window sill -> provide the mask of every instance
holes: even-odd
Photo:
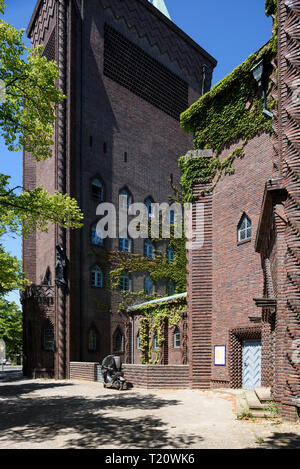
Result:
[[[238,247],[239,246],[242,245],[249,243],[251,243],[252,239],[251,238],[249,239],[237,242]]]

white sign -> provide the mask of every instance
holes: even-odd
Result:
[[[220,346],[215,346],[215,354],[214,361],[215,365],[221,366],[225,366],[226,364],[226,346],[224,345]]]

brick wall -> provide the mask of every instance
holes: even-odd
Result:
[[[124,376],[126,380],[134,386],[150,389],[181,389],[189,387],[189,369],[188,365],[174,365],[162,366],[158,365],[154,366],[144,365],[135,365],[125,364],[123,366]]]
[[[76,362],[71,362],[70,365],[70,379],[73,380],[97,381],[97,369],[98,363]]]

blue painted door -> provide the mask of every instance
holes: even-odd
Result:
[[[244,340],[243,343],[243,388],[248,390],[252,390],[255,386],[261,386],[261,340]]]

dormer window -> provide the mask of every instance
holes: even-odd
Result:
[[[252,223],[249,217],[245,214],[242,217],[238,226],[238,242],[243,242],[251,239],[252,235]]]

